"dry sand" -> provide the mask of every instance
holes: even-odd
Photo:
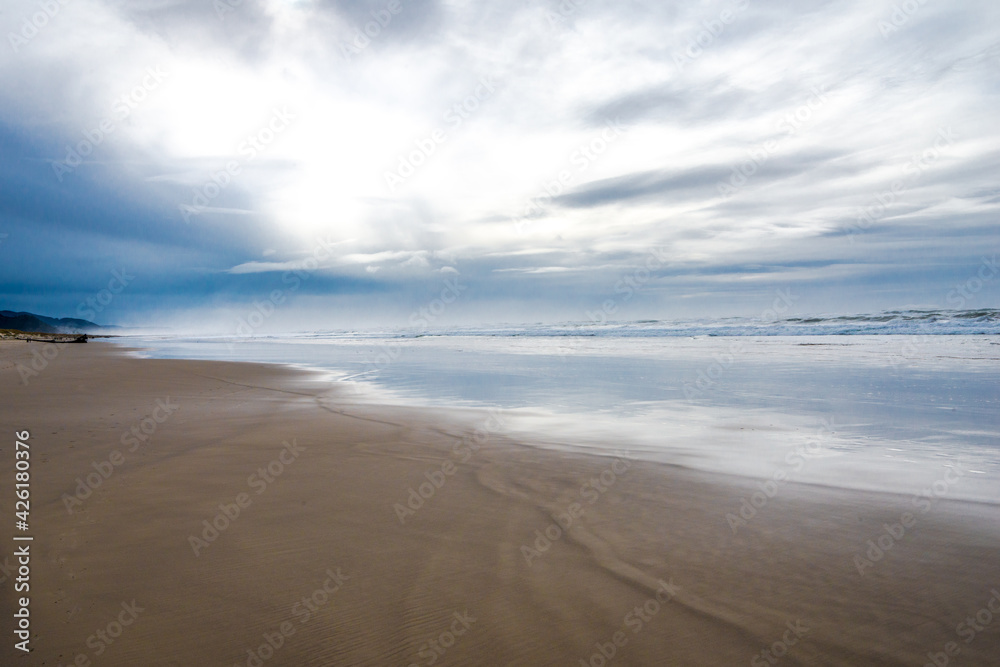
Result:
[[[735,536],[726,519],[757,482],[641,461],[542,449],[506,437],[490,414],[357,405],[313,374],[275,366],[130,358],[108,344],[62,345],[44,369],[24,383],[16,365],[30,366],[37,343],[1,342],[0,347],[0,493],[3,503],[0,663],[15,665],[603,665],[602,648],[616,665],[923,665],[936,656],[939,665],[1000,665],[1000,614],[988,610],[993,589],[1000,590],[1000,524],[996,507],[940,501],[924,514],[908,498],[787,484]],[[13,649],[16,564],[13,522],[15,431],[31,431],[30,655]],[[917,512],[917,523],[861,576],[853,559],[905,512]],[[98,488],[67,510],[80,480],[111,465]],[[424,483],[427,500],[401,523],[397,510]],[[576,503],[582,508],[564,533],[551,526]],[[220,507],[240,500],[245,503],[236,519],[220,518]],[[122,434],[156,428],[145,443]],[[190,537],[211,537],[196,553]],[[224,530],[201,535],[213,519]],[[975,626],[958,624],[979,613]],[[552,543],[535,540],[548,529]]]

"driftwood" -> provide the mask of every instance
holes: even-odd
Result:
[[[27,342],[58,343],[65,343],[69,344],[74,343],[88,343],[88,337],[85,333],[70,340],[58,339],[49,340],[30,338],[30,337],[23,339]]]

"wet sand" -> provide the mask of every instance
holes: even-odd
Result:
[[[504,434],[502,413],[361,405],[317,375],[277,366],[131,358],[109,344],[59,345],[42,364],[42,344],[0,341],[0,491],[6,513],[0,552],[3,630],[0,663],[29,665],[606,665],[855,665],[994,664],[1000,647],[1000,513],[995,506],[938,499],[926,511],[910,497],[787,483],[742,524],[726,518],[759,489],[757,481],[639,460],[608,442],[608,456],[543,449]],[[15,650],[16,566],[14,534],[30,536],[30,655]],[[14,531],[15,432],[30,431],[31,503],[29,531]]]

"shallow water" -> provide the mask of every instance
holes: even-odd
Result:
[[[350,383],[356,400],[448,407],[497,408],[503,413],[505,431],[550,446],[607,450],[626,447],[636,455],[716,471],[770,479],[781,470],[793,481],[916,494],[943,477],[948,467],[961,472],[960,482],[949,486],[947,497],[1000,503],[1000,347],[993,336],[786,336],[748,337],[481,336],[453,334],[442,336],[404,337],[316,335],[258,338],[127,338],[120,342],[144,347],[143,356],[285,363],[324,371],[330,383]]]

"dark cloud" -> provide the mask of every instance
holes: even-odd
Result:
[[[683,171],[662,170],[644,172],[588,183],[554,200],[560,205],[575,208],[643,201],[653,199],[673,201],[720,198],[719,184],[728,184],[734,169],[739,167],[742,161],[734,164],[702,166]],[[754,186],[794,176],[800,176],[828,164],[839,157],[838,153],[827,151],[817,151],[793,156],[774,158],[759,166],[748,180]]]
[[[232,272],[233,267],[285,266],[305,256],[311,235],[328,234],[346,242],[343,258],[317,271],[299,295],[335,305],[344,294],[406,305],[438,284],[452,267],[474,287],[472,300],[510,304],[525,301],[581,312],[645,260],[649,247],[669,248],[670,261],[653,272],[647,293],[679,300],[691,294],[741,294],[772,289],[775,283],[882,286],[880,292],[917,294],[927,303],[995,246],[1000,165],[995,114],[1000,88],[1000,5],[988,2],[928,3],[888,33],[879,21],[893,21],[894,6],[854,1],[752,3],[681,66],[675,61],[733,4],[574,0],[456,2],[400,0],[402,11],[386,19],[387,0],[294,1],[107,0],[82,11],[71,4],[24,48],[0,56],[0,307],[69,315],[116,270],[136,270],[136,283],[106,315],[112,319],[168,307],[243,304],[272,288],[282,271]],[[180,211],[227,161],[227,142],[258,122],[256,112],[287,96],[298,102],[303,134],[252,161],[189,222]],[[109,113],[109,98],[133,87],[148,62],[176,64],[178,75],[72,172],[57,178],[52,165]],[[566,156],[611,118],[629,127],[622,140],[553,198],[538,196],[567,163]],[[857,208],[869,205],[901,178],[906,186],[875,223],[848,239]],[[912,178],[906,165],[950,125],[957,142]],[[469,99],[484,75],[496,76],[498,90],[450,122],[444,114]],[[387,192],[383,174],[416,154],[421,164],[399,192]],[[809,102],[819,85],[827,96],[790,135],[779,124]],[[514,230],[512,215],[534,200],[544,204],[526,229]],[[14,28],[34,3],[16,0],[1,18]],[[345,60],[343,46],[379,19],[357,55]],[[780,147],[754,168],[748,161],[768,141]],[[740,166],[749,170],[745,183],[732,182]],[[447,137],[426,148],[435,129]]]
[[[249,62],[262,62],[271,44],[270,39],[274,27],[273,18],[267,15],[262,3],[252,0],[220,0],[216,1],[182,0],[114,0],[108,4],[119,16],[135,25],[139,30],[162,39],[172,45],[198,45],[224,51],[230,51]]]

